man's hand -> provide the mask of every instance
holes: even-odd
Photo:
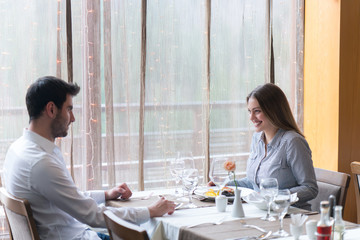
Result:
[[[172,201],[167,200],[163,197],[161,197],[157,202],[148,207],[150,213],[150,217],[160,217],[167,213],[170,215],[175,211],[175,203]]]
[[[126,183],[122,183],[122,184],[109,190],[105,191],[105,199],[108,200],[116,199],[121,196],[122,199],[127,199],[131,197],[132,196],[132,192],[131,191],[127,185]]]

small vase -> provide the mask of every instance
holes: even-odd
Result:
[[[245,217],[245,216],[242,204],[241,195],[241,190],[239,189],[235,189],[235,196],[233,204],[233,208],[232,211],[231,216],[234,217],[240,218]]]

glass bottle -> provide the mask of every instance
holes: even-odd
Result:
[[[345,227],[345,223],[342,218],[342,206],[335,206],[334,210],[335,212],[334,232],[334,240],[343,240],[344,238]]]
[[[333,218],[334,216],[334,209],[336,205],[336,197],[334,195],[330,195],[329,198],[330,210],[329,208],[330,215],[329,213],[330,218]]]
[[[320,219],[317,224],[317,240],[331,240],[332,226],[332,224],[329,218],[329,201],[321,201],[320,204],[320,209],[321,215]]]

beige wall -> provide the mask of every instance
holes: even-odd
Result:
[[[360,50],[360,0],[306,0],[305,5],[305,31],[304,96],[304,131],[313,153],[313,160],[316,167],[350,173],[350,161],[360,161]],[[356,210],[354,188],[351,180],[345,208],[345,219],[356,222]]]

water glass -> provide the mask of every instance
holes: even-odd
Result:
[[[170,171],[171,175],[175,178],[175,194],[176,196],[180,196],[182,195],[178,192],[178,188],[177,187],[180,182],[182,175],[182,173],[185,167],[185,164],[179,151],[176,158],[171,159],[170,166]]]
[[[272,215],[271,217],[270,212],[271,204],[274,198],[277,194],[278,190],[278,183],[276,178],[265,178],[260,180],[260,193],[262,197],[266,200],[267,204],[267,213],[265,217],[261,218],[262,220],[269,221],[274,221],[276,220]]]
[[[182,179],[184,188],[188,193],[189,198],[189,202],[186,206],[186,207],[190,208],[194,208],[198,207],[192,202],[192,195],[193,191],[196,187],[197,186],[199,181],[199,177],[198,170],[194,168],[186,168],[183,170],[183,174]]]
[[[290,235],[283,229],[283,219],[287,212],[290,205],[291,194],[289,190],[288,189],[284,189],[282,190],[278,190],[278,192],[273,201],[272,204],[273,211],[277,212],[280,223],[280,228],[277,232],[273,233],[274,236],[285,237]]]

